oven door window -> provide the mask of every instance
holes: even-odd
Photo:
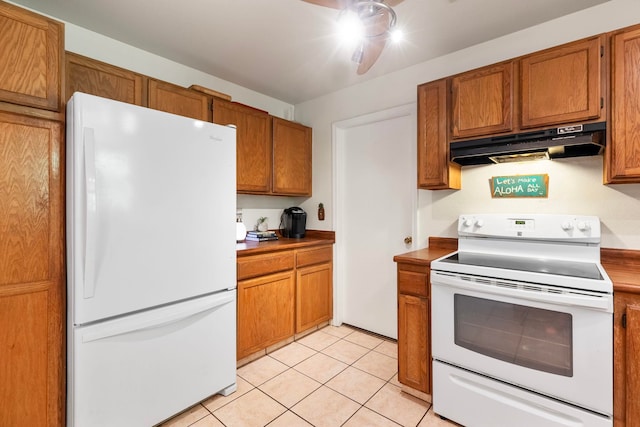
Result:
[[[514,364],[545,372],[571,377],[573,376],[572,350],[572,314],[457,294],[454,294],[455,344],[480,354]]]

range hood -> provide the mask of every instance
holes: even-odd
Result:
[[[480,139],[454,142],[450,143],[450,160],[463,166],[506,162],[542,158],[562,158],[597,155],[603,152],[605,144],[605,138],[606,122],[584,124],[561,127],[539,131]]]

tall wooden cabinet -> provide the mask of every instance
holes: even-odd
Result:
[[[61,113],[62,38],[64,33],[62,24],[0,1],[0,100],[8,104],[0,103],[0,361],[0,425],[16,427],[51,427],[64,425],[65,322],[64,241],[64,126]]]
[[[54,121],[0,112],[0,222],[0,359],[0,425],[16,427],[61,426],[64,420],[64,326],[65,322],[64,241],[64,180],[63,123]]]
[[[418,144],[417,154],[418,188],[427,189],[460,189],[461,184],[460,177],[460,165],[449,162],[449,82],[446,78],[418,86],[418,134],[417,138]]]
[[[613,183],[640,182],[640,26],[635,26],[624,30],[614,33],[611,39],[612,56],[611,99],[610,143],[607,147],[607,161],[605,165],[605,183]]]

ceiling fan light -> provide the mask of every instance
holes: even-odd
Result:
[[[389,35],[389,39],[394,43],[396,43],[401,42],[404,38],[404,34],[401,30],[396,28],[391,30]]]
[[[352,11],[344,9],[346,10],[341,11],[338,17],[337,24],[337,34],[340,40],[341,41],[348,44],[354,44],[360,41],[364,36],[364,26],[357,14]]]

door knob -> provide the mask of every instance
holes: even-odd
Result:
[[[404,243],[407,244],[411,244],[412,242],[412,237],[410,236],[404,238]]]

